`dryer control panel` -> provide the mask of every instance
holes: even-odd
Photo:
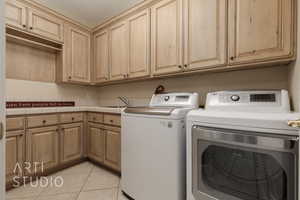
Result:
[[[268,111],[269,112],[290,112],[290,107],[288,91],[284,90],[262,90],[258,91],[251,90],[247,91],[222,91],[210,93],[207,96],[206,105],[206,109],[232,110],[233,111],[251,111],[260,112],[260,111],[264,112]]]

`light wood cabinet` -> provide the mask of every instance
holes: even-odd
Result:
[[[111,130],[106,130],[105,141],[105,153],[104,164],[105,164],[116,170],[120,170],[121,166],[121,142],[120,132],[110,131]]]
[[[88,128],[88,157],[91,158],[96,161],[102,163],[104,162],[105,150],[105,131],[101,125],[93,124],[94,123],[89,123]]]
[[[15,0],[7,0],[6,2],[5,11],[6,23],[10,26],[24,30],[52,40],[63,42],[63,21],[54,15],[50,14],[46,12],[32,7],[19,1]]]
[[[108,38],[109,38],[107,30],[94,34],[94,82],[99,83],[104,82],[109,80],[109,43]]]
[[[63,25],[64,27],[63,21],[58,18],[54,16],[38,10],[37,9],[29,8],[28,11],[28,25],[29,31],[51,39],[63,42]]]
[[[26,5],[18,1],[14,0],[7,0],[5,3],[5,12],[6,24],[14,27],[22,29],[26,29],[27,27],[27,11]]]
[[[69,124],[61,126],[60,139],[60,163],[62,164],[77,160],[83,157],[83,124],[81,123],[72,123],[74,124]]]
[[[185,34],[184,41],[185,45],[184,56],[184,70],[194,70],[217,67],[220,66],[225,66],[226,62],[226,57],[227,47],[226,43],[227,29],[226,22],[227,24],[227,8],[226,1],[212,0],[185,0],[184,3],[184,14]]]
[[[59,130],[58,126],[54,126],[50,127],[29,129],[26,134],[26,161],[31,163],[31,165],[37,167],[37,171],[35,173],[34,168],[31,168],[31,172],[25,170],[28,174],[41,173],[47,170],[58,166],[59,162],[59,136],[58,134]]]
[[[262,1],[244,0],[229,0],[229,60],[230,64],[252,63],[253,64],[260,61],[266,61],[276,59],[291,57],[293,53],[293,38],[295,22],[294,19],[294,15],[293,0],[266,0]]]
[[[88,157],[93,160],[97,162],[105,165],[117,171],[121,172],[121,138],[120,136],[121,132],[120,127],[121,123],[121,116],[112,114],[105,114],[97,113],[100,116],[102,116],[102,120],[96,121],[96,117],[90,118],[92,117],[88,117],[89,121],[88,130],[88,140],[87,144],[88,148]],[[96,113],[88,113],[89,116],[95,116]]]
[[[46,126],[57,125],[59,123],[59,119],[58,115],[54,114],[47,114],[45,115],[41,115],[31,116],[27,117],[27,127],[30,128],[41,127]]]
[[[165,74],[178,72],[182,70],[183,65],[182,58],[182,51],[183,47],[182,42],[183,35],[182,26],[182,0],[163,0],[158,3],[154,5],[151,9],[152,16],[151,17],[151,43],[152,71],[153,75]]]
[[[134,78],[148,76],[150,75],[150,11],[151,10],[147,9],[133,16],[128,19],[129,39],[129,65],[128,72],[129,78]]]
[[[109,37],[110,54],[109,59],[110,57],[110,80],[119,80],[127,78],[128,74],[127,75],[128,67],[128,58],[129,60],[128,53],[129,46],[128,41],[128,25],[126,21],[114,25],[109,28],[109,32],[110,38]]]
[[[25,122],[24,117],[10,117],[6,119],[6,129],[7,131],[20,130],[24,130],[25,126]]]
[[[23,174],[23,165],[25,153],[24,144],[25,146],[25,135],[24,137],[25,132],[23,131],[10,131],[6,133],[6,145],[5,143],[6,151],[6,184],[13,184],[14,179],[20,182]]]
[[[66,31],[65,32],[65,66],[67,74],[67,79],[69,82],[86,83],[90,83],[91,53],[91,37],[90,33],[72,25],[66,24],[65,27]]]

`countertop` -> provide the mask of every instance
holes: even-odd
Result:
[[[22,108],[10,109],[6,109],[6,115],[22,115],[39,114],[54,113],[73,112],[100,112],[107,113],[120,114],[123,108],[100,107],[81,106],[77,106],[75,107],[59,107],[39,108]]]

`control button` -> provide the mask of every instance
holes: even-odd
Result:
[[[164,99],[165,101],[169,101],[170,97],[171,96],[165,96]]]
[[[236,101],[235,102],[240,100],[240,96],[236,95],[232,95],[231,98],[232,101]]]

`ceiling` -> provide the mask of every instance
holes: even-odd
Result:
[[[35,0],[38,2],[48,7],[57,11],[62,14],[90,27],[94,27],[102,22],[106,19],[112,17],[129,8],[138,3],[144,0],[84,0],[86,1],[80,0]]]

